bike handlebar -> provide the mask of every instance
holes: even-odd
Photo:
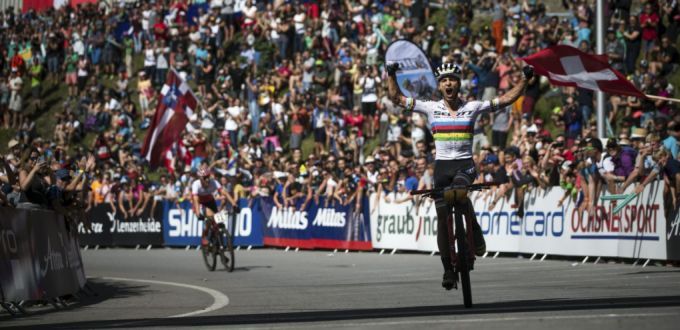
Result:
[[[418,190],[414,190],[409,193],[412,195],[425,195],[442,194],[447,191],[454,190],[478,191],[486,189],[489,189],[494,186],[498,186],[500,184],[492,182],[493,183],[483,183],[467,185],[451,185],[447,187],[441,188],[430,189]]]

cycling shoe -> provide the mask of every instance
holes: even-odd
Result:
[[[454,271],[450,269],[446,270],[443,276],[442,287],[444,287],[446,290],[450,290],[454,288],[456,284],[456,277]]]

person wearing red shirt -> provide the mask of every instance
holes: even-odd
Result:
[[[16,69],[19,76],[23,75],[25,71],[25,62],[24,60],[19,53],[20,52],[16,52],[14,56],[11,58],[10,63],[10,68],[13,69],[17,68]]]
[[[158,20],[153,26],[154,36],[155,36],[155,40],[160,40],[158,39],[166,40],[167,36],[167,32],[168,28],[167,27],[162,20]]]
[[[206,138],[202,132],[198,132],[194,138],[191,143],[191,145],[194,149],[192,163],[192,171],[198,169],[201,163],[207,156],[207,145]]]
[[[361,137],[362,135],[362,130],[365,119],[358,106],[355,106],[352,111],[351,113],[346,113],[344,117],[345,122],[347,126],[357,128],[358,132],[358,136]]]
[[[654,11],[651,3],[647,3],[644,8],[644,12],[640,16],[640,25],[642,29],[642,52],[647,59],[649,52],[655,44],[658,38],[658,34],[657,29],[660,19],[658,13]]]

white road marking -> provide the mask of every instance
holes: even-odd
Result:
[[[338,321],[343,323],[327,323],[321,324],[317,323],[309,324],[303,324],[292,322],[290,323],[295,323],[295,328],[363,328],[374,326],[401,326],[406,325],[445,324],[451,324],[453,321],[457,325],[461,323],[474,323],[497,322],[520,321],[538,321],[561,320],[596,319],[619,318],[651,317],[672,316],[678,316],[678,313],[649,313],[627,314],[620,314],[611,313],[607,314],[581,315],[564,315],[530,316],[504,317],[491,318],[487,317],[481,318],[453,318],[434,320],[407,320],[349,323]],[[274,325],[268,324],[262,326],[268,329],[285,328],[291,328],[291,324]],[[242,328],[245,329],[261,329],[261,327]]]
[[[223,308],[229,304],[229,298],[224,294],[216,290],[204,287],[181,283],[162,281],[139,279],[112,277],[101,277],[101,279],[108,280],[117,281],[134,282],[154,284],[173,286],[191,289],[206,293],[214,299],[213,304],[204,309],[194,311],[187,313],[169,316],[169,318],[185,317],[197,315],[214,311]]]

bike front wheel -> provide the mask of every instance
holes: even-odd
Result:
[[[219,248],[218,242],[214,238],[213,234],[208,240],[210,244],[201,246],[202,255],[206,268],[210,271],[214,271],[216,267],[217,255],[217,251]]]
[[[456,216],[456,225],[458,228],[456,231],[457,252],[458,262],[458,268],[457,270],[460,274],[460,278],[463,292],[464,306],[468,308],[472,307],[472,299],[470,277],[470,264],[468,259],[469,255],[466,236],[462,226],[463,223],[462,218],[462,214],[458,213]]]
[[[222,243],[221,245],[222,247],[220,251],[220,259],[223,265],[229,273],[234,270],[235,262],[234,247],[232,238],[229,232],[225,227],[220,230],[220,238]]]

